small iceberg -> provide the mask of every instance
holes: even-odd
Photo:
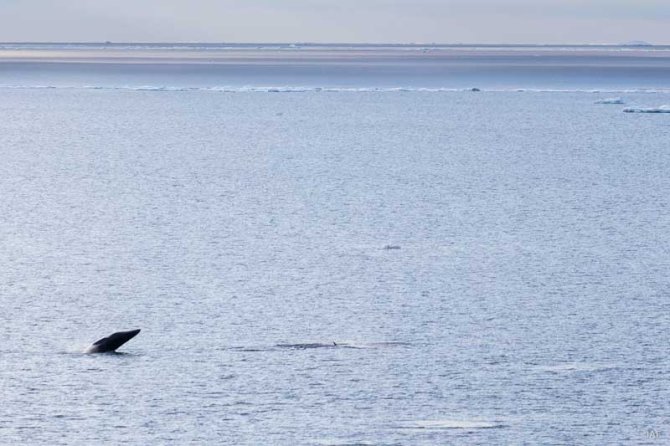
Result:
[[[621,46],[628,47],[648,47],[653,46],[653,44],[646,41],[638,40],[632,40],[634,41],[625,42],[621,44]]]
[[[626,113],[670,113],[670,105],[661,105],[661,106],[654,108],[625,108],[623,111]]]
[[[618,104],[619,105],[624,104],[624,103],[623,99],[619,97],[614,97],[616,98],[608,98],[599,100],[595,102],[595,104],[599,104],[614,105]]]

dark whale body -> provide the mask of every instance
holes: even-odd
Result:
[[[86,353],[96,353],[113,352],[128,341],[137,335],[141,330],[139,329],[114,333],[93,343],[86,351]]]

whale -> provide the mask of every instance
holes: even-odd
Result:
[[[93,343],[86,349],[85,353],[98,353],[113,352],[138,334],[142,330],[138,329],[133,330],[118,332],[112,334]]]

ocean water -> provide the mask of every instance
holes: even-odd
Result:
[[[127,47],[85,46],[5,45],[0,48],[0,235],[0,444],[88,445],[99,444],[361,445],[522,444],[664,444],[670,437],[670,144],[670,113],[623,113],[623,109],[659,109],[670,103],[670,54],[663,48],[270,47]],[[135,328],[143,331],[115,354],[83,355],[88,344],[113,332]]]

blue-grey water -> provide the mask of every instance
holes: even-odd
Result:
[[[88,445],[97,444],[359,445],[524,444],[664,444],[670,437],[670,114],[622,113],[625,107],[658,107],[670,102],[664,83],[624,76],[600,68],[605,94],[578,76],[488,91],[497,82],[458,85],[455,77],[435,85],[419,67],[390,83],[355,72],[345,81],[324,68],[307,82],[276,81],[267,65],[239,62],[263,81],[241,85],[223,70],[214,83],[192,74],[196,62],[171,61],[183,71],[165,72],[152,60],[122,65],[67,60],[55,63],[42,53],[25,61],[3,54],[0,67],[0,444]],[[83,355],[86,345],[115,331],[142,328],[142,332],[113,355]],[[572,91],[515,91],[524,87],[564,90],[567,83]],[[618,95],[625,105],[595,103]],[[481,92],[457,91],[464,86],[484,86]],[[289,69],[302,70],[297,61],[283,61]],[[655,55],[662,66],[669,56]]]

